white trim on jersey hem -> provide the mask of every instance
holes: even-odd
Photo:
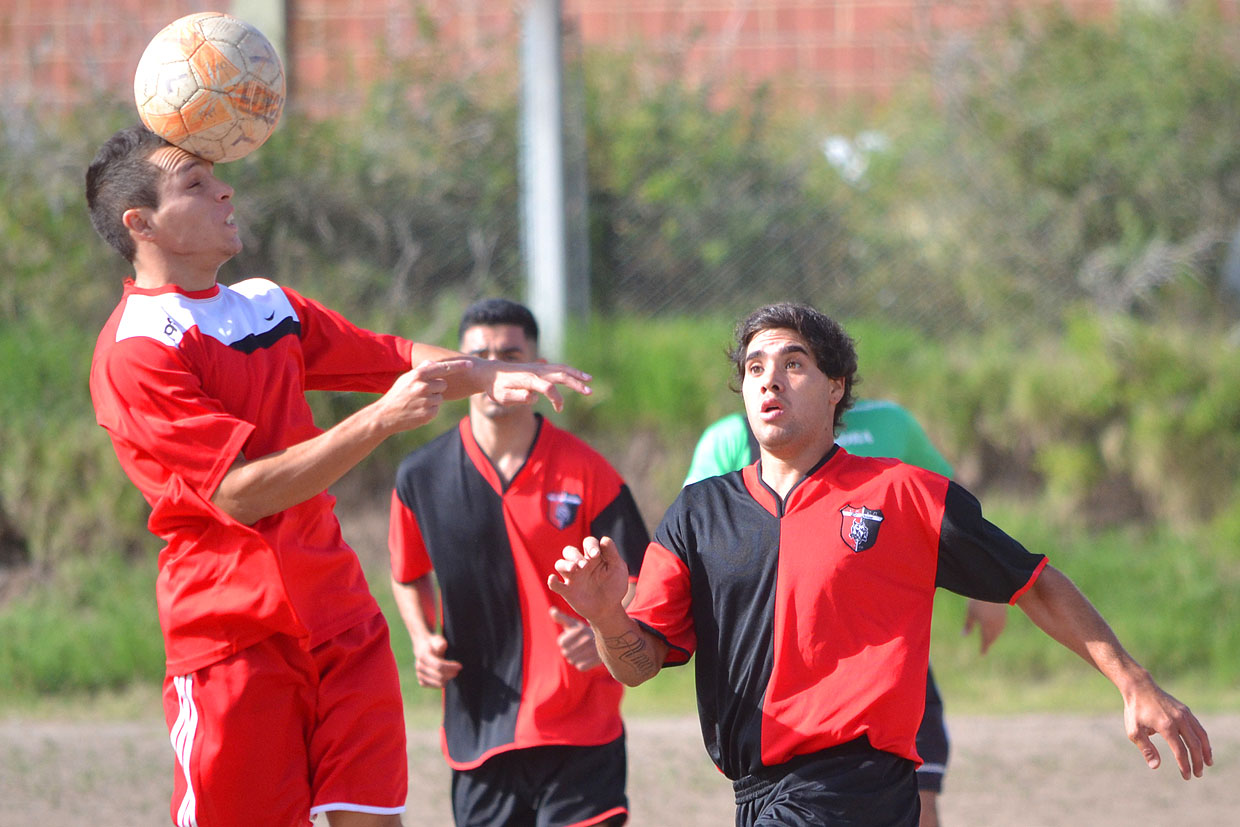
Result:
[[[334,811],[348,811],[379,815],[399,815],[405,812],[407,806],[391,807],[376,807],[345,802],[332,802],[312,807],[310,813],[312,821],[319,813]]]

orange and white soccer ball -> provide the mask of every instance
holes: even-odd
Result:
[[[247,155],[267,140],[280,120],[285,100],[285,75],[280,57],[268,39],[256,27],[228,14],[205,11],[183,17],[163,28],[149,43],[138,62],[134,82],[135,98],[140,118],[149,129],[184,150],[212,162],[232,161]]]

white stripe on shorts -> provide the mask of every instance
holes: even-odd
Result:
[[[176,821],[177,827],[197,827],[196,812],[196,799],[192,781],[190,765],[198,721],[198,711],[194,705],[192,693],[192,675],[173,677],[173,683],[178,694],[179,708],[178,716],[170,732],[170,740],[183,774],[186,786],[186,791],[177,810]]]

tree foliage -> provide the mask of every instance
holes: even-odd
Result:
[[[938,311],[925,317],[935,330],[956,329],[962,320],[982,329],[998,321],[1034,329],[1060,325],[1065,309],[1084,299],[1101,313],[1127,313],[1190,324],[1231,324],[1235,317],[1235,275],[1229,288],[1223,267],[1240,211],[1240,88],[1234,27],[1223,24],[1214,3],[1161,12],[1126,5],[1110,21],[1080,22],[1061,11],[1013,22],[1011,30],[941,67],[936,93],[904,101],[889,121],[896,147],[874,179],[878,210],[894,219],[893,233],[902,243],[883,237],[892,279],[905,291],[930,283],[944,296]]]

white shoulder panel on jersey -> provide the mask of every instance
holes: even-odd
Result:
[[[218,293],[207,298],[193,298],[178,292],[168,292],[155,295],[131,294],[117,328],[117,341],[135,337],[145,337],[176,347],[191,329],[198,328],[201,335],[206,335],[228,346],[238,346],[249,351],[245,343],[263,339],[300,322],[284,291],[268,279],[252,278],[231,286],[220,285]]]

